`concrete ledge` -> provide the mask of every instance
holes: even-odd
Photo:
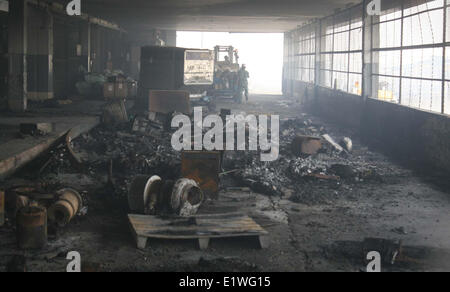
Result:
[[[24,139],[14,139],[0,145],[0,180],[3,180],[11,175],[54,145],[70,131],[71,139],[75,138],[83,133],[88,132],[99,124],[100,120],[98,117],[84,117],[79,119],[79,123],[69,122],[59,127],[57,131],[47,136],[38,138],[34,137],[28,137]]]

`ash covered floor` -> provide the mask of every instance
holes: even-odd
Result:
[[[280,115],[280,159],[271,163],[260,162],[258,153],[226,151],[222,170],[229,173],[221,177],[219,200],[208,200],[200,207],[199,214],[238,212],[247,214],[269,232],[270,248],[260,251],[253,240],[233,239],[213,239],[205,252],[198,250],[196,241],[149,240],[146,250],[138,250],[129,228],[127,199],[128,185],[137,174],[149,174],[174,179],[180,176],[180,154],[171,149],[169,134],[157,129],[143,136],[133,132],[130,125],[111,128],[101,126],[73,140],[74,151],[85,161],[85,168],[80,170],[73,166],[64,147],[55,148],[44,160],[48,165],[42,170],[42,162],[37,161],[2,184],[3,190],[19,185],[34,186],[44,192],[53,192],[64,187],[70,187],[81,192],[85,207],[82,215],[77,217],[64,228],[49,227],[49,243],[43,250],[25,252],[16,248],[15,230],[10,220],[0,231],[0,270],[5,270],[13,258],[25,258],[28,271],[65,271],[68,263],[66,256],[69,251],[79,251],[84,269],[99,271],[365,271],[363,251],[365,238],[378,238],[403,244],[402,257],[396,259],[395,264],[383,264],[383,270],[396,271],[444,271],[450,269],[450,232],[448,228],[450,203],[449,189],[396,164],[385,156],[361,144],[358,134],[305,113],[299,103],[277,96],[253,95],[248,104],[240,105],[225,101],[217,104],[215,109],[227,108],[236,113]],[[316,135],[328,134],[337,140],[349,136],[353,142],[353,152],[339,154],[328,145],[315,155],[298,157],[291,152],[290,143],[297,134]],[[112,164],[112,177],[107,177]]]

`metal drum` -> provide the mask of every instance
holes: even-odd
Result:
[[[63,227],[66,225],[75,217],[82,207],[82,199],[79,193],[72,189],[69,188],[58,191],[58,193],[60,196],[57,202],[49,208],[48,214],[50,221],[55,222],[59,227]]]
[[[37,206],[30,207],[25,207],[18,211],[17,216],[16,230],[17,234],[17,239],[19,248],[24,249],[38,249],[42,248],[46,245],[47,241],[47,212],[46,208]]]

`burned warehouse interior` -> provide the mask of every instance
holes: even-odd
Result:
[[[0,272],[185,272],[193,279],[197,272],[249,273],[299,272],[450,272],[450,0],[146,0],[0,0]],[[269,276],[248,282],[211,282],[208,289],[217,286],[278,286]],[[202,286],[201,282],[190,283],[177,280],[174,286]]]

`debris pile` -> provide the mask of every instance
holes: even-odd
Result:
[[[336,140],[327,132],[324,126],[316,124],[304,117],[304,118],[291,119],[283,121],[280,125],[280,155],[278,160],[269,163],[260,161],[258,153],[246,151],[230,152],[225,152],[224,161],[224,172],[239,168],[240,171],[230,173],[239,184],[250,187],[253,191],[267,195],[284,196],[287,190],[294,190],[295,195],[290,199],[308,204],[316,202],[316,191],[310,188],[319,188],[326,183],[334,189],[340,189],[344,183],[351,184],[365,182],[379,182],[385,177],[389,177],[392,173],[382,165],[375,165],[372,160],[376,154],[369,151],[365,148],[355,150],[352,139],[344,136],[340,140]],[[316,180],[322,181],[319,185]]]

